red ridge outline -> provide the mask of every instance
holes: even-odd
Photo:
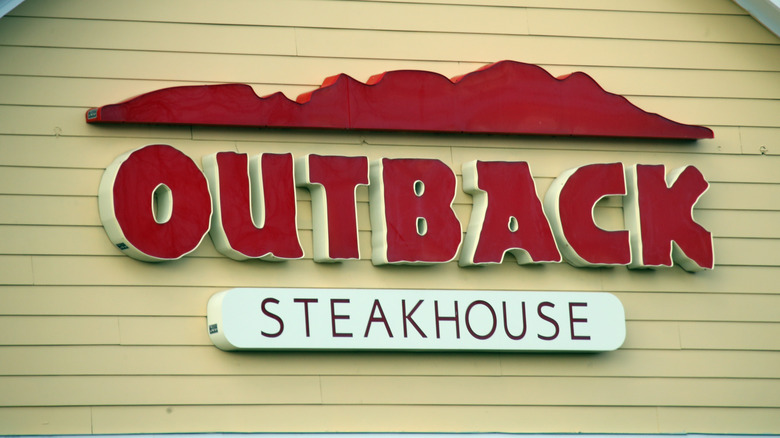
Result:
[[[119,103],[90,109],[87,113],[87,123],[128,123],[336,129],[510,134],[687,139],[713,138],[713,132],[707,127],[682,124],[643,110],[630,103],[625,97],[607,92],[587,74],[579,71],[556,79],[539,66],[511,61],[500,61],[451,80],[437,73],[411,70],[392,71],[373,76],[364,84],[343,73],[325,79],[321,87],[301,95],[294,102],[279,92],[259,98],[248,84],[234,84],[174,87],[150,92]]]

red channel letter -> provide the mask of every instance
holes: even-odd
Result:
[[[204,167],[210,184],[215,214],[211,236],[218,251],[231,258],[238,260],[253,258],[272,260],[296,259],[304,257],[297,233],[295,189],[293,175],[292,154],[261,154],[248,160],[246,153],[222,152],[203,157]]]
[[[356,195],[357,185],[368,185],[368,159],[363,157],[326,156],[310,154],[296,160],[296,178],[297,184],[308,188],[312,197],[313,247],[315,262],[329,262],[361,258],[359,252]]]
[[[626,189],[624,173],[622,162],[608,164],[592,164],[568,170],[555,179],[545,197],[545,209],[548,216],[561,252],[566,260],[573,266],[584,267],[592,267],[618,265],[628,265],[631,261],[631,252],[629,234],[628,230],[608,231],[597,226],[594,221],[593,209],[599,200],[609,195],[626,195]]]
[[[402,263],[444,263],[454,259],[462,239],[460,224],[452,208],[456,184],[454,172],[440,160],[432,159],[384,159],[371,163],[370,212],[372,230],[373,264]]]
[[[101,220],[110,239],[117,247],[133,258],[146,261],[159,261],[177,259],[195,250],[210,229],[211,200],[206,179],[193,160],[173,147],[166,145],[149,145],[118,157],[105,171],[99,189],[99,208]]]
[[[629,194],[624,210],[626,224],[632,231],[631,243],[634,259],[630,267],[634,268],[643,267],[672,266],[674,261],[688,272],[714,268],[714,256],[712,234],[695,221],[692,216],[693,209],[698,200],[708,189],[709,185],[699,170],[691,165],[674,170],[665,179],[665,165],[637,165],[626,168],[626,178],[629,188]]]
[[[463,250],[459,262],[461,266],[492,263],[501,263],[506,252],[512,253],[519,264],[542,262],[561,262],[561,256],[556,247],[552,232],[536,192],[535,184],[527,162],[492,162],[472,161],[463,165],[464,190],[473,196],[474,204]]]

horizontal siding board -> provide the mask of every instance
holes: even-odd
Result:
[[[780,155],[780,148],[776,147],[780,138],[780,130],[768,128],[758,128],[740,127],[740,137],[742,145],[742,153],[766,156]]]
[[[107,375],[111,374],[134,375],[266,375],[350,375],[501,375],[500,356],[493,354],[455,355],[419,352],[415,353],[357,352],[342,352],[336,354],[317,352],[254,352],[243,354],[224,352],[210,344],[202,346],[88,346],[6,347],[0,348],[0,358],[15,358],[0,363],[0,375]],[[47,363],[45,357],[59,357],[59,364]],[[759,364],[771,364],[771,360],[757,358]]]
[[[48,434],[55,430],[65,434],[114,433],[173,433],[185,430],[219,430],[227,432],[253,432],[260,430],[271,432],[321,432],[327,430],[346,432],[382,432],[399,430],[397,418],[404,418],[404,431],[427,432],[483,432],[485,422],[498,430],[521,433],[530,431],[554,433],[574,429],[586,433],[702,433],[763,434],[774,433],[780,426],[780,409],[764,408],[729,409],[725,408],[648,407],[512,406],[491,408],[459,406],[272,406],[266,405],[232,406],[211,405],[207,406],[63,407],[0,408],[0,420],[8,434]]]
[[[179,317],[175,318],[167,317],[119,317],[120,343],[124,345],[212,345],[207,332],[207,325],[204,317]]]
[[[676,350],[681,350],[679,338],[679,327],[677,322],[671,321],[626,321],[626,338],[621,348],[636,350],[637,349]]]
[[[209,142],[195,143],[188,140],[167,138],[163,135],[154,138],[84,137],[66,137],[19,135],[0,135],[0,164],[7,166],[41,167],[50,168],[87,168],[97,170],[102,173],[116,158],[125,153],[150,144],[171,144],[193,157],[197,157],[222,150],[232,150],[232,142],[222,142],[220,148]],[[157,132],[164,133],[167,128],[147,130],[147,135],[153,135]],[[96,191],[91,193],[96,196]],[[103,131],[108,134],[111,131]]]
[[[324,430],[344,432],[486,432],[485,424],[490,424],[490,430],[520,433],[537,432],[559,433],[563,431],[576,430],[582,433],[699,433],[772,433],[778,429],[780,410],[771,408],[737,409],[662,408],[664,415],[659,418],[656,408],[636,407],[503,406],[486,409],[481,406],[398,406],[375,405],[371,406],[249,406],[227,407],[214,406],[134,407],[101,407],[93,409],[95,433],[160,432],[175,432],[184,428],[199,427],[207,431],[216,426],[219,430],[238,432],[262,430],[272,432],[320,432]],[[685,422],[686,415],[695,418],[694,422]],[[399,425],[398,418],[403,418],[403,426]],[[708,421],[708,414],[717,417]]]
[[[499,405],[640,406],[779,407],[780,381],[773,379],[648,378],[643,379],[574,377],[494,377],[322,376],[277,376],[72,376],[0,377],[0,405],[5,406],[157,405],[250,404],[305,404],[476,405],[492,406]]]
[[[99,316],[103,315],[146,316],[206,316],[205,304],[211,295],[220,292],[223,288],[194,286],[183,287],[139,286],[116,287],[112,286],[71,287],[55,286],[12,286],[5,284],[0,287],[0,315],[88,315]]]
[[[235,7],[225,8],[203,3],[195,7],[185,1],[172,1],[163,6],[156,2],[143,1],[138,3],[136,9],[119,6],[107,8],[94,2],[89,9],[84,9],[90,2],[84,4],[74,3],[71,8],[63,9],[56,7],[27,10],[16,10],[10,15],[73,18],[88,18],[96,21],[104,19],[140,22],[150,22],[177,29],[172,23],[194,23],[210,25],[239,25],[243,28],[255,26],[378,29],[410,31],[527,34],[525,8],[504,8],[482,7],[477,4],[465,5],[408,4],[387,2],[378,3],[370,2],[290,0],[281,3],[270,0],[240,1]],[[243,29],[229,31],[237,35],[242,35]],[[225,40],[225,48],[231,47],[231,41]],[[85,41],[93,46],[100,43]],[[174,31],[166,30],[165,35]],[[431,20],[432,15],[438,19]]]
[[[742,237],[769,238],[773,239],[780,238],[780,212],[770,211],[743,211],[743,212],[727,210],[702,210],[693,212],[694,219],[703,225],[716,236],[729,237]],[[745,220],[745,222],[738,222],[741,220]],[[758,229],[750,227],[760,227]]]
[[[120,340],[118,318],[107,316],[71,317],[66,316],[0,316],[0,345],[41,345],[118,344]]]
[[[502,406],[486,409],[481,406],[399,406],[374,405],[370,406],[241,406],[233,407],[207,406],[99,407],[93,409],[94,433],[171,432],[192,428],[238,432],[250,432],[258,430],[273,432],[319,432],[326,430],[345,432],[485,432],[485,423],[490,425],[490,430],[521,433],[534,432],[557,432],[575,430],[584,433],[687,433],[694,431],[705,433],[772,433],[778,428],[778,409],[757,408],[729,409],[663,408],[663,417],[660,421],[654,407],[636,407]],[[685,418],[689,415],[695,418],[695,426],[689,429]],[[718,416],[714,421],[707,421],[707,414]],[[403,418],[403,426],[399,425],[398,418]]]
[[[772,115],[780,113],[780,100],[763,99],[759,100],[706,98],[670,99],[659,97],[630,97],[630,101],[644,110],[653,113],[659,113],[670,119],[684,123],[692,124],[779,128],[780,122]],[[780,55],[780,48],[777,54]]]
[[[63,377],[39,376],[34,378],[18,377],[0,377],[0,406],[18,407],[25,406],[140,405],[159,404],[177,405],[220,404],[287,404],[294,403],[305,404],[320,403],[319,378],[315,376],[276,376],[92,376],[88,377],[78,376]]]
[[[39,168],[4,166],[0,166],[0,194],[50,195],[71,196],[93,196],[97,194],[98,188],[103,172],[99,169],[74,169],[52,168]]]
[[[680,341],[683,348],[725,349],[740,350],[759,350],[780,351],[780,323],[744,323],[702,322],[682,322],[680,326]]]
[[[64,135],[71,136],[108,136],[118,134],[112,127],[91,125],[85,122],[87,108],[30,107],[26,106],[10,106],[0,105],[0,134],[50,136],[54,138]],[[181,127],[162,126],[153,128],[158,139],[182,139],[191,137],[189,127]],[[122,127],[122,135],[130,137],[142,137],[149,136],[149,127],[131,125]]]
[[[691,321],[780,322],[780,315],[776,310],[780,304],[780,295],[776,294],[759,295],[673,292],[669,293],[651,292],[621,292],[617,290],[607,290],[617,296],[623,304],[626,311],[626,318],[635,321]]]
[[[0,424],[2,424],[2,432],[9,435],[48,434],[92,434],[92,411],[91,407],[45,407],[7,408],[0,408]]]
[[[633,12],[566,10],[553,9],[531,8],[528,12],[529,35],[570,36],[594,38],[636,39],[683,41],[713,41],[774,44],[780,43],[779,39],[750,16],[728,15],[698,15],[694,17],[686,14],[670,13],[643,13]]]
[[[621,11],[661,12],[711,14],[747,15],[747,13],[734,3],[727,1],[690,0],[683,3],[673,0],[665,0],[649,2],[629,2],[618,0],[604,0],[590,1],[586,4],[577,0],[486,0],[480,3],[497,6],[508,7],[546,8]],[[474,0],[425,0],[424,3],[449,4],[455,4],[470,3]],[[367,0],[371,1],[386,1],[410,3],[417,3],[421,0]]]
[[[369,404],[450,404],[505,405],[510,404],[541,405],[662,406],[711,406],[778,407],[780,381],[769,379],[732,380],[722,379],[698,379],[678,378],[674,379],[578,378],[512,377],[493,378],[488,377],[454,378],[322,376],[322,403],[351,404],[358,402]]]
[[[475,378],[462,379],[406,377],[393,378],[383,377],[348,377],[322,376],[323,403],[349,404],[359,401],[369,404],[459,404],[494,405],[517,404],[569,405],[676,406],[727,406],[776,407],[778,395],[772,393],[778,382],[771,380],[746,380],[679,379],[567,378]],[[692,403],[686,400],[693,392],[697,401]],[[611,385],[618,385],[622,390],[608,390]]]
[[[780,356],[779,352],[690,351],[643,350],[622,350],[601,354],[584,356],[578,355],[565,355],[561,358],[544,355],[501,355],[501,368],[504,375],[512,375],[583,376],[670,377],[773,378],[777,378],[777,366]]]
[[[709,209],[750,210],[775,211],[780,210],[780,184],[754,184],[732,183],[711,183],[710,188],[696,205],[696,208]]]
[[[3,285],[16,285],[33,284],[33,279],[32,260],[30,256],[16,256],[0,255],[0,277],[3,281]]]
[[[725,433],[730,430],[734,433],[770,433],[775,434],[780,427],[780,409],[735,409],[717,408],[713,409],[691,408],[671,408],[659,407],[658,412],[659,431],[666,433],[681,433],[694,430],[704,433]]]
[[[26,196],[0,195],[0,224],[57,225],[86,225],[91,226],[100,225],[96,196],[91,197],[55,196]]]
[[[771,45],[624,40],[534,36],[483,35],[461,34],[431,34],[427,33],[347,30],[299,29],[297,33],[298,41],[298,56],[325,56],[337,58],[375,58],[417,60],[491,62],[505,57],[507,53],[523,53],[523,61],[538,64],[573,64],[578,65],[686,68],[691,69],[710,69],[776,71],[780,70],[780,62],[777,58],[780,47]]]
[[[472,353],[467,355],[421,352],[341,352],[337,354],[317,352],[253,352],[242,354],[223,352],[212,345],[194,346],[120,346],[100,345],[68,346],[7,346],[0,348],[0,376],[67,375],[187,375],[198,376],[221,375],[278,375],[282,370],[285,375],[332,375],[337,376],[360,375],[395,376],[580,376],[647,377],[780,378],[780,351],[737,351],[637,349],[623,349],[601,354],[522,354]],[[56,356],[56,362],[48,359]]]
[[[557,432],[570,429],[585,432],[626,432],[657,431],[655,408],[641,407],[499,406],[493,406],[487,409],[483,406],[313,405],[252,405],[230,406],[209,405],[205,406],[169,406],[99,407],[93,408],[94,433],[148,433],[177,432],[181,430],[218,430],[228,432],[320,432],[324,431],[343,432],[428,432],[432,433],[453,432],[485,432],[487,423],[490,431],[497,430],[508,432]],[[769,419],[778,411],[769,409],[753,415],[745,414],[736,418]]]
[[[741,267],[720,266],[713,270],[700,272],[692,274],[677,268],[664,270],[640,270],[618,269],[606,270],[602,278],[602,287],[604,291],[673,292],[701,292],[716,293],[721,292],[744,293],[761,293],[776,294],[775,280],[780,273],[778,268],[745,266]]]
[[[155,22],[129,22],[113,20],[47,19],[7,17],[0,27],[0,45],[15,46],[79,48],[118,50],[135,50],[214,53],[245,53],[295,56],[295,30],[290,28],[259,26],[216,26],[208,24],[174,24]],[[45,28],[47,32],[36,32],[40,28]]]
[[[725,238],[723,239],[715,239],[715,261],[716,265],[780,266],[780,239],[753,239]]]

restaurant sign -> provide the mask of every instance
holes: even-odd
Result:
[[[241,288],[216,293],[208,302],[208,324],[211,341],[223,350],[252,349],[288,350],[293,349],[343,350],[348,349],[395,350],[567,351],[610,351],[619,348],[625,339],[625,318],[622,303],[610,293],[431,290],[340,289],[281,289]]]
[[[688,272],[714,268],[713,235],[693,218],[693,208],[710,186],[700,171],[690,164],[669,171],[661,164],[590,163],[562,171],[540,198],[528,161],[470,161],[458,164],[462,180],[460,190],[455,170],[440,160],[427,158],[378,158],[318,154],[264,153],[253,156],[229,150],[202,156],[202,166],[174,146],[154,143],[120,155],[106,168],[98,192],[100,218],[111,242],[129,257],[152,262],[175,260],[193,252],[208,234],[218,252],[234,260],[293,260],[305,257],[298,233],[297,187],[311,192],[313,261],[321,264],[361,259],[358,241],[357,189],[368,185],[372,261],[375,265],[448,263],[456,260],[463,267],[502,263],[508,253],[520,264],[567,262],[576,267],[625,266],[632,269],[680,266]],[[258,97],[249,85],[233,84],[175,87],[155,91],[118,103],[90,109],[85,116],[90,124],[153,124],[274,128],[669,139],[688,141],[714,137],[707,127],[682,124],[638,108],[622,96],[607,92],[583,72],[556,78],[537,66],[504,60],[453,79],[425,71],[393,71],[374,76],[364,83],[343,74],[326,79],[321,87],[290,100],[281,93]],[[276,289],[248,288],[218,292],[208,303],[208,327],[212,341],[221,349],[327,349],[545,351],[605,351],[617,349],[625,338],[625,315],[620,301],[609,293],[500,291],[344,289]],[[625,229],[601,229],[593,216],[596,204],[605,197],[621,197]],[[458,189],[474,199],[468,224],[461,224],[452,205]]]
[[[438,159],[381,159],[370,163],[367,157],[326,156],[311,154],[294,160],[292,154],[262,154],[252,157],[234,152],[220,152],[204,157],[204,172],[190,157],[168,145],[152,145],[121,155],[106,169],[99,188],[99,213],[110,240],[127,255],[145,261],[175,260],[195,250],[208,233],[218,251],[233,259],[293,260],[304,256],[298,233],[296,184],[311,190],[314,262],[334,262],[359,259],[356,187],[368,184],[373,264],[443,264],[457,259],[461,267],[501,263],[506,253],[513,254],[519,264],[568,262],[577,267],[622,266],[645,268],[679,265],[689,271],[714,268],[712,234],[693,219],[693,207],[710,185],[693,165],[677,169],[667,174],[664,165],[590,164],[566,171],[554,180],[543,201],[538,196],[528,162],[471,161],[462,165],[463,189],[475,199],[464,239],[461,224],[453,208],[457,187],[455,172]],[[597,226],[592,213],[597,202],[605,196],[622,196],[626,230],[607,231]]]

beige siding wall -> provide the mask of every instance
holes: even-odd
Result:
[[[664,432],[780,433],[780,40],[727,0],[569,0],[415,1],[144,1],[132,2],[28,0],[0,21],[0,434],[248,431],[603,432]],[[236,262],[218,254],[208,238],[194,254],[174,263],[148,264],[124,256],[109,243],[97,214],[97,187],[104,168],[120,154],[150,143],[169,143],[195,159],[217,151],[310,153],[439,158],[460,173],[461,164],[474,159],[529,161],[541,195],[560,172],[583,163],[614,162],[697,166],[711,183],[694,216],[715,235],[716,269],[690,275],[677,267],[652,271],[574,268],[565,264],[530,267],[516,265],[510,256],[501,266],[462,270],[454,263],[430,267],[375,267],[371,264],[367,191],[358,191],[362,260],[326,266],[311,261],[311,211],[308,193],[299,189],[299,226],[307,258],[283,263]],[[281,89],[291,97],[317,86],[324,77],[343,72],[361,80],[385,70],[413,68],[455,76],[502,58],[535,63],[558,75],[585,70],[609,91],[623,94],[641,107],[679,121],[713,127],[716,138],[692,144],[658,141],[258,130],[191,127],[89,126],[84,121],[84,110],[171,85],[235,82],[251,83],[261,96]],[[607,291],[619,296],[627,312],[627,340],[619,351],[602,354],[369,353],[224,353],[210,344],[205,325],[206,302],[214,292],[238,286],[275,286]],[[607,227],[623,227],[619,199],[600,204],[597,217]],[[470,214],[471,196],[459,193],[455,209],[465,225]]]

